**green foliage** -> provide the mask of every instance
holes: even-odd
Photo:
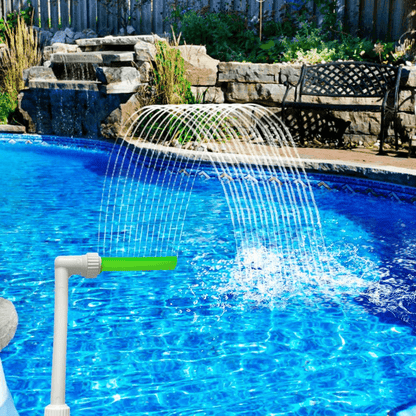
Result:
[[[279,22],[268,20],[263,21],[263,43],[259,39],[256,32],[247,28],[248,17],[236,12],[225,12],[205,14],[188,9],[183,10],[179,7],[172,12],[171,18],[175,20],[173,30],[177,33],[179,29],[179,21],[182,38],[181,43],[199,44],[205,45],[210,56],[224,62],[234,61],[259,63],[302,62],[313,64],[339,60],[369,61],[387,63],[400,63],[404,54],[395,53],[393,43],[379,41],[375,42],[369,39],[356,37],[344,32],[342,27],[337,23],[336,0],[314,0],[320,12],[324,17],[321,26],[317,28],[316,19],[308,10],[306,1],[299,4],[287,3],[282,7]]]
[[[2,53],[2,57],[0,69],[0,91],[7,94],[16,103],[18,94],[24,87],[23,74],[23,70],[40,64],[41,59],[40,50],[38,46],[38,39],[36,34],[32,27],[28,27],[25,23],[23,18],[19,16],[15,27],[11,28],[7,21],[5,26],[6,38],[6,47]]]
[[[32,24],[33,14],[33,7],[29,1],[29,7],[23,9],[18,12],[14,11],[8,14],[6,19],[2,18],[0,20],[0,38],[1,42],[5,42],[7,38],[6,25],[7,25],[12,29],[16,28],[19,18],[22,18],[26,25],[29,26]]]
[[[157,52],[153,66],[154,80],[156,87],[159,104],[180,104],[189,102],[193,103],[196,100],[191,91],[191,85],[185,76],[184,60],[181,55],[179,50],[171,47],[165,42],[158,41],[155,44]]]
[[[236,12],[222,13],[198,14],[192,10],[183,10],[179,9],[173,11],[171,18],[180,20],[181,24],[181,30],[183,38],[182,43],[187,42],[193,44],[206,45],[208,55],[225,62],[230,61],[241,61],[247,58],[243,51],[250,51],[254,48],[258,48],[260,42],[257,36],[252,32],[246,30],[246,24],[242,16]],[[173,31],[177,33],[179,29],[176,21],[173,25]]]
[[[0,93],[0,124],[7,124],[9,116],[9,115],[13,113],[17,106],[17,103],[9,94],[5,93]]]
[[[290,39],[286,37],[281,40],[281,44],[279,52],[280,57],[272,54],[272,60],[277,61],[290,62],[303,62],[312,64],[342,60],[389,62],[394,63],[399,58],[393,54],[394,50],[394,43],[384,43],[379,41],[378,44],[383,51],[379,53],[376,52],[376,45],[368,39],[364,39],[347,34],[341,33],[339,38],[331,40],[327,38],[321,29],[305,23],[294,37]]]
[[[169,142],[176,139],[181,144],[185,144],[190,141],[202,142],[208,141],[212,138],[217,141],[222,141],[229,140],[234,136],[241,136],[237,128],[229,124],[224,125],[220,110],[214,116],[209,116],[201,114],[195,109],[195,114],[187,113],[186,119],[179,116],[171,115],[162,116],[161,118],[157,117],[155,122],[155,115],[151,114],[147,115],[141,119],[136,131],[136,135],[158,143]],[[225,122],[230,117],[224,117]]]

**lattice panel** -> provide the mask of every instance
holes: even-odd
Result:
[[[368,63],[346,62],[337,63],[317,65],[308,67],[307,66],[302,91],[302,95],[358,97],[383,97],[386,91],[393,89],[397,75],[398,68],[391,66],[381,65]]]
[[[336,118],[331,114],[327,112],[309,110],[307,109],[303,110],[287,109],[285,116],[285,123],[293,137],[295,144],[303,146],[308,142],[313,142],[313,140],[317,140],[321,143],[335,147],[343,147],[343,136],[350,123],[340,119]]]

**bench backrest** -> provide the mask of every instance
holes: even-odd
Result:
[[[384,97],[387,92],[399,88],[401,68],[392,66],[365,62],[334,62],[332,63],[303,67],[301,75],[300,95],[339,97]]]

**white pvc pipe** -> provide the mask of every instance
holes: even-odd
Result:
[[[68,283],[70,275],[77,274],[89,278],[94,278],[101,272],[101,259],[97,253],[87,253],[86,255],[80,256],[60,256],[55,259],[55,300],[54,323],[53,357],[52,364],[51,402],[45,409],[45,416],[70,416],[70,408],[65,402],[66,357],[67,349],[67,333],[68,311]]]

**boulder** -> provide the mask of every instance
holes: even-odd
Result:
[[[40,48],[45,47],[50,45],[53,34],[49,31],[40,29],[38,33],[39,33],[39,37],[38,37]]]
[[[157,51],[155,45],[151,43],[144,41],[139,40],[134,46],[135,56],[135,60],[138,61],[147,62],[154,61],[156,56]]]
[[[139,61],[137,65],[138,66],[138,70],[140,74],[141,83],[142,82],[150,82],[150,76],[152,69],[152,67],[150,63],[148,62]]]
[[[67,41],[69,40],[72,41],[74,39],[75,33],[72,29],[67,27],[68,28],[65,28],[64,32],[66,36],[66,42],[69,43],[71,43]]]
[[[84,39],[85,37],[85,35],[81,32],[76,32],[74,36],[73,40],[76,42],[81,39]]]
[[[218,65],[220,61],[212,58],[206,54],[206,49],[204,46],[194,45],[183,45],[181,46],[174,46],[173,48],[180,50],[182,56],[185,62],[186,79],[194,86],[215,86],[217,81]]]
[[[225,102],[223,90],[219,87],[199,87],[191,86],[191,90],[196,99],[197,98],[202,97],[205,92],[205,103],[215,103],[220,104]]]
[[[51,45],[57,43],[65,43],[66,37],[66,33],[63,31],[57,31],[53,36],[50,42]]]
[[[130,67],[96,67],[96,76],[98,80],[104,84],[119,83],[137,84],[140,83],[140,72],[136,68]]]
[[[126,103],[115,109],[110,114],[101,124],[100,132],[102,136],[108,139],[116,139],[123,136],[126,132],[129,126],[130,125],[125,125],[126,121],[140,108],[139,100],[137,99],[136,95],[132,95]],[[125,127],[125,131],[122,131],[123,126]]]
[[[129,25],[127,27],[127,35],[134,35],[136,34],[135,29],[133,26]]]
[[[6,347],[14,336],[17,328],[18,322],[18,316],[15,308],[12,302],[4,298],[0,298],[0,351]]]
[[[81,52],[80,48],[76,45],[61,43],[56,43],[51,46],[48,46],[44,48],[43,53],[43,57],[44,61],[48,61],[52,59],[51,58],[52,54],[57,53],[79,53]]]
[[[402,71],[401,86],[415,88],[416,86],[416,66],[411,66],[413,67],[404,67]]]
[[[221,62],[218,67],[218,82],[237,82],[258,83],[256,82],[265,83],[279,83],[280,69],[282,68],[277,64],[257,64],[233,62]]]
[[[98,35],[91,29],[85,29],[81,32],[84,34],[84,37],[89,39],[92,38],[97,38]]]
[[[29,85],[29,81],[33,80],[34,79],[53,80],[57,80],[57,79],[51,67],[39,66],[35,66],[37,67],[33,67],[26,69],[23,70],[23,80],[27,88]]]

